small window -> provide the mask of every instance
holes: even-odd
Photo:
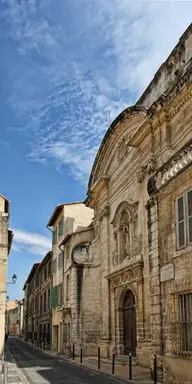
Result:
[[[47,300],[46,302],[47,296],[45,291],[44,296],[44,312],[46,312],[47,308]]]
[[[60,252],[58,258],[58,268],[60,269],[63,265],[63,252]]]
[[[69,275],[70,274],[66,275],[66,301],[70,300],[69,299]]]
[[[56,257],[53,261],[52,266],[52,273],[55,274],[56,273],[57,263],[57,259]]]
[[[176,220],[177,242],[177,249],[181,249],[187,246],[192,244],[192,190],[190,190],[182,194],[176,201]]]
[[[48,265],[48,278],[52,277],[51,276],[51,261]]]
[[[44,280],[48,279],[47,278],[47,268],[45,266],[44,273]]]
[[[56,244],[58,239],[57,238],[57,226],[52,233],[52,240],[53,246]]]
[[[50,308],[50,288],[48,291],[48,311]]]
[[[64,217],[62,217],[61,221],[59,223],[58,237],[61,237],[59,236],[63,235],[64,225]]]
[[[179,315],[180,335],[180,350],[183,352],[192,352],[192,294],[191,292],[189,293],[184,293],[179,295]]]

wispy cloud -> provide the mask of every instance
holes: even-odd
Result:
[[[10,35],[16,46],[15,65],[10,71],[11,94],[9,100],[18,117],[19,124],[28,135],[30,149],[29,154],[30,160],[46,163],[54,163],[56,168],[63,163],[64,168],[70,170],[73,176],[82,182],[86,182],[89,174],[96,151],[104,133],[112,120],[126,107],[134,102],[147,85],[155,72],[177,42],[180,36],[191,22],[192,2],[107,0],[77,0],[73,2],[69,0],[4,0],[4,13],[5,30]]]
[[[17,229],[13,229],[14,235],[14,239],[12,247],[12,250],[16,252],[25,252],[35,254],[42,256],[46,254],[51,248],[51,242],[49,238],[43,235],[36,233],[26,232],[23,230]]]

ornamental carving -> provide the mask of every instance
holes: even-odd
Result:
[[[124,159],[128,153],[128,146],[126,142],[126,140],[127,139],[123,138],[122,139],[119,143],[117,149],[117,158],[119,163],[121,163]]]
[[[109,204],[106,204],[101,211],[98,216],[98,220],[101,222],[104,218],[109,216],[110,212],[110,208]]]
[[[143,263],[140,262],[136,264],[123,271],[119,272],[118,275],[112,275],[108,277],[111,281],[111,288],[113,289],[119,286],[121,286],[134,281],[142,279],[143,275],[142,271],[143,267]]]
[[[82,265],[89,264],[92,262],[92,257],[89,247],[90,249],[90,244],[88,243],[81,243],[74,247],[72,251],[72,258],[75,263],[78,264]]]
[[[113,228],[114,245],[114,249],[112,253],[112,261],[114,265],[123,262],[123,260],[128,259],[128,260],[137,255],[141,253],[141,236],[138,235],[138,202],[131,204],[126,201],[120,204],[116,211],[115,216],[112,222]]]
[[[137,175],[137,181],[138,183],[142,183],[145,178],[145,177],[148,173],[149,175],[155,171],[156,169],[156,164],[154,159],[152,158],[151,158],[146,165],[142,166],[141,167],[139,171],[138,170],[136,177]]]

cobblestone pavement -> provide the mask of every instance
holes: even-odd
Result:
[[[24,384],[99,384],[112,384],[114,381],[101,376],[96,373],[83,369],[76,365],[72,365],[62,358],[38,349],[19,339],[10,337],[7,343],[8,347],[5,360],[9,367],[8,378],[8,384],[15,384],[19,383]],[[14,360],[16,364],[14,366]],[[14,369],[14,372],[11,370]]]

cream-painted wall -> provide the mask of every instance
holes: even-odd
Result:
[[[0,194],[0,212],[4,212],[5,210],[5,200]]]

